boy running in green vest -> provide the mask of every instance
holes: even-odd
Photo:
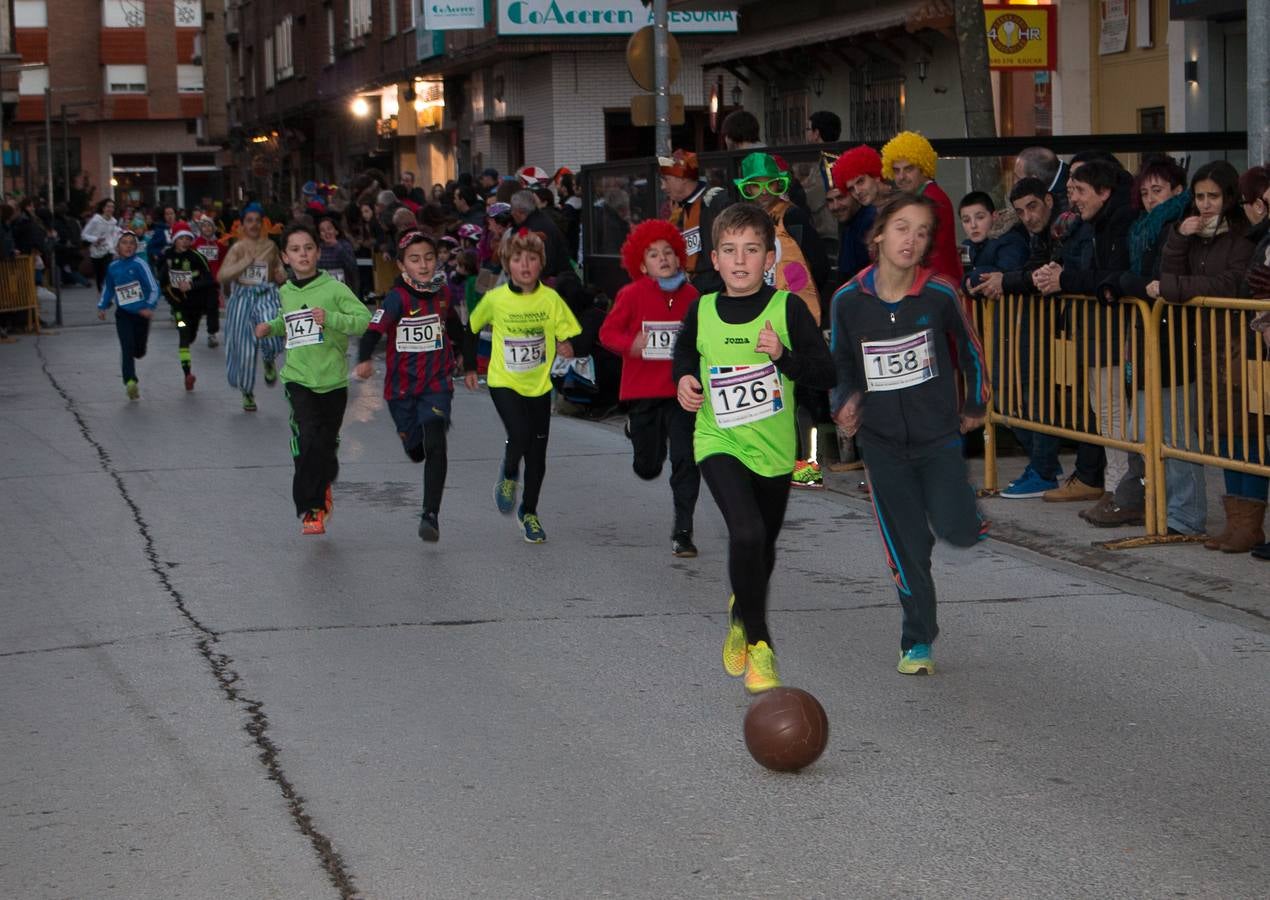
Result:
[[[733,592],[729,607],[729,627],[723,648],[724,669],[732,676],[744,675],[747,692],[757,693],[781,686],[766,617],[768,583],[775,564],[775,546],[782,526],[796,457],[794,383],[826,391],[834,384],[833,360],[807,305],[796,295],[765,285],[763,273],[775,264],[775,229],[771,218],[757,205],[742,202],[722,211],[713,224],[713,261],[725,284],[725,293],[705,294],[687,310],[675,349],[673,369],[680,405],[696,415],[693,453],[729,531],[729,577]]]
[[[294,275],[279,291],[281,312],[275,319],[256,325],[255,337],[285,337],[286,361],[280,374],[291,410],[291,449],[295,464],[293,497],[304,535],[325,533],[325,523],[333,508],[331,486],[338,474],[337,447],[348,394],[348,338],[365,333],[371,318],[369,310],[346,285],[319,270],[318,236],[308,224],[293,224],[284,233],[283,258]]]

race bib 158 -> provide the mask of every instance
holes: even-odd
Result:
[[[903,389],[929,381],[937,376],[937,362],[933,347],[933,331],[928,330],[891,340],[861,342],[868,391],[889,391]]]

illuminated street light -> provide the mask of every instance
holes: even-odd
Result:
[[[364,118],[370,114],[370,105],[364,97],[359,96],[352,101],[351,108],[352,113],[359,118]]]

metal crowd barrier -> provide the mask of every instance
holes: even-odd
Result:
[[[1162,473],[1165,460],[1172,459],[1270,477],[1266,456],[1267,417],[1270,413],[1270,364],[1264,339],[1250,329],[1250,321],[1258,314],[1270,312],[1270,301],[1227,298],[1198,297],[1177,306],[1158,301],[1153,311],[1162,341],[1161,386],[1151,397],[1156,407],[1150,418],[1156,429],[1151,445]],[[1155,534],[1166,531],[1167,497],[1165,479],[1156,480],[1154,492],[1157,496]]]
[[[1270,413],[1270,363],[1264,341],[1248,326],[1254,315],[1270,311],[1270,301],[1199,297],[1181,305],[1127,298],[1111,306],[1091,297],[1063,295],[1054,297],[1009,296],[976,304],[974,311],[995,388],[987,424],[1000,424],[1142,455],[1145,466],[1145,535],[1165,541],[1167,532],[1166,460],[1174,459],[1270,477],[1266,446],[1267,418]],[[997,447],[992,427],[985,430],[984,491],[998,491]]]
[[[35,281],[34,256],[19,255],[9,259],[0,261],[0,313],[26,313],[25,329],[39,334],[40,327],[38,296]]]

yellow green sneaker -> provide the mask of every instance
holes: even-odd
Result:
[[[747,652],[747,644],[744,626],[731,615],[736,596],[732,595],[729,600],[728,610],[729,628],[723,647],[723,663],[725,670],[730,676],[739,677],[745,673]]]
[[[935,669],[930,644],[918,643],[901,653],[897,669],[898,673],[910,675],[934,675]]]
[[[810,489],[824,488],[822,469],[816,461],[796,461],[794,470],[791,476],[791,484],[795,487]]]
[[[744,676],[745,689],[752,695],[783,686],[777,671],[774,652],[764,640],[747,646],[746,665]]]

